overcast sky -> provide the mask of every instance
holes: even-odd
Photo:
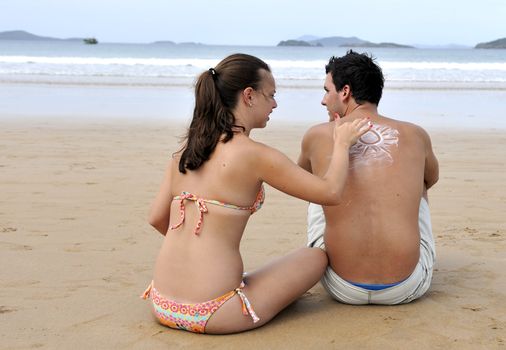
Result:
[[[506,37],[506,0],[481,0],[477,1],[459,0],[382,0],[352,0],[348,1],[330,0],[258,0],[252,1],[220,0],[0,0],[0,31],[15,30],[25,30],[38,35],[60,37],[95,37],[104,42],[149,42],[161,40],[169,40],[177,42],[199,42],[209,44],[248,45],[275,45],[280,41],[308,34],[319,36],[354,36],[374,42],[394,42],[403,44],[441,45],[450,43],[473,46],[477,43]]]

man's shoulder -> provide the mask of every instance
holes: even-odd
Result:
[[[305,154],[309,158],[316,150],[320,149],[323,143],[327,143],[332,140],[334,124],[333,122],[325,122],[310,127],[305,133],[302,139],[301,145],[302,153]]]
[[[408,132],[417,133],[417,134],[421,133],[426,134],[426,131],[420,126],[416,124],[409,122],[395,119],[383,116],[382,115],[379,123],[382,124],[386,124],[397,129],[401,129],[405,132],[404,133]]]
[[[427,131],[422,127],[416,124],[410,122],[393,119],[382,116],[380,123],[383,123],[390,127],[395,129],[400,134],[399,137],[403,139],[403,143],[406,147],[406,144],[417,145],[422,148],[426,149],[427,147],[431,147],[431,140],[429,135]]]
[[[315,140],[318,140],[325,137],[332,136],[332,133],[334,125],[332,122],[326,122],[318,124],[317,124],[310,127],[305,133],[303,138],[303,142],[311,142]]]
[[[317,134],[326,133],[334,127],[334,123],[332,122],[322,122],[324,123],[317,124],[310,127],[306,132],[306,134]]]

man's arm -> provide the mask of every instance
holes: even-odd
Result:
[[[304,136],[301,143],[301,150],[297,163],[300,167],[311,173],[312,173],[310,150],[311,140],[310,131],[308,131]]]
[[[429,136],[425,130],[421,129],[423,137],[425,142],[426,148],[426,152],[424,176],[424,181],[426,189],[430,188],[438,181],[439,177],[439,166],[438,161],[433,151],[431,141]]]

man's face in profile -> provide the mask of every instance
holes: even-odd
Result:
[[[340,106],[342,104],[340,100],[339,95],[333,82],[331,73],[327,73],[324,85],[325,94],[321,102],[322,105],[326,106],[328,112],[329,118],[329,122],[341,117],[339,115],[341,110]]]

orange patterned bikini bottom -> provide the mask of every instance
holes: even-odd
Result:
[[[250,315],[255,323],[260,321],[253,309],[249,301],[242,291],[245,285],[242,281],[240,287],[212,300],[195,304],[188,304],[176,302],[168,299],[163,296],[156,290],[152,281],[141,297],[144,299],[151,298],[153,305],[155,315],[160,323],[174,329],[181,329],[197,333],[205,333],[205,327],[209,319],[222,305],[236,294],[241,298],[242,304],[242,311],[245,316]]]

